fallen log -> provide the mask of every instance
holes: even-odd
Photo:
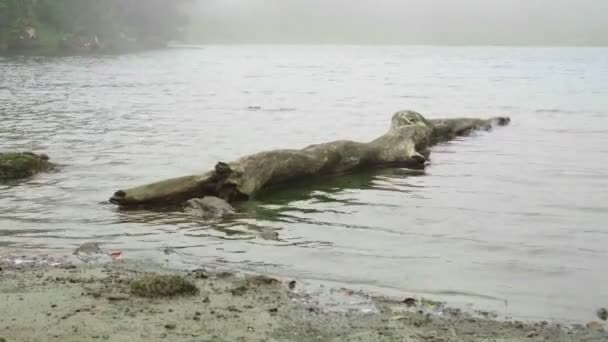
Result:
[[[111,203],[123,206],[140,205],[159,205],[181,203],[193,198],[213,196],[232,202],[247,200],[263,190],[278,186],[290,181],[319,176],[333,176],[366,168],[392,166],[422,168],[428,160],[431,146],[469,133],[475,130],[489,130],[493,127],[507,125],[511,120],[507,117],[499,117],[488,119],[472,119],[468,118],[454,119],[426,120],[421,114],[411,111],[400,111],[393,115],[390,128],[387,133],[372,141],[365,143],[343,140],[309,146],[303,149],[284,149],[268,151],[246,156],[230,163],[218,162],[214,170],[205,173],[166,180],[129,189],[116,191],[110,199]]]

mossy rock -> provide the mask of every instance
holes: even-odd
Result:
[[[10,180],[27,178],[39,172],[49,170],[52,166],[47,155],[43,154],[38,155],[30,152],[14,152],[10,153],[0,153],[0,180]]]
[[[130,283],[130,292],[136,296],[150,298],[169,297],[190,295],[194,295],[199,292],[198,288],[190,281],[183,277],[178,275],[149,275],[140,279],[134,280]]]

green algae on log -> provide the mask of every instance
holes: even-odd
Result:
[[[12,152],[8,153],[0,153],[0,181],[6,181],[27,178],[39,172],[49,170],[52,166],[47,155],[43,154],[38,155],[30,152]]]
[[[181,203],[189,199],[207,196],[215,196],[230,202],[249,199],[263,190],[286,184],[286,182],[321,176],[334,176],[362,169],[392,166],[422,168],[428,160],[431,146],[479,130],[489,130],[493,127],[507,125],[511,120],[507,117],[498,117],[487,119],[476,119],[468,118],[429,120],[415,111],[400,111],[393,115],[390,128],[387,133],[372,141],[366,143],[343,140],[309,146],[301,150],[291,149],[274,150],[246,156],[230,163],[218,162],[214,170],[205,173],[166,180],[129,189],[116,191],[110,199],[112,203],[123,206],[142,205],[161,205]]]

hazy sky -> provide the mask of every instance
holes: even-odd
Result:
[[[206,42],[304,43],[309,42],[338,43],[342,42],[357,43],[453,44],[538,45],[608,45],[608,0],[199,0],[199,4],[195,21],[199,37]]]

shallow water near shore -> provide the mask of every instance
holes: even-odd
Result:
[[[521,318],[591,321],[597,308],[608,305],[608,275],[604,272],[608,241],[608,85],[608,48],[511,48],[360,46],[203,46],[124,55],[65,57],[0,57],[0,149],[44,152],[62,166],[59,171],[40,175],[20,184],[0,185],[0,251],[24,254],[66,253],[85,241],[98,241],[107,249],[123,250],[126,258],[147,258],[186,265],[221,263],[244,269],[341,283],[388,292],[410,293]],[[429,118],[510,115],[513,124],[435,147],[425,173],[394,169],[349,175],[311,184],[298,184],[243,205],[237,218],[220,222],[194,222],[181,212],[121,211],[106,201],[116,189],[207,170],[220,160],[228,161],[243,155],[273,148],[295,148],[335,139],[371,140],[387,131],[393,111],[413,108]]]

